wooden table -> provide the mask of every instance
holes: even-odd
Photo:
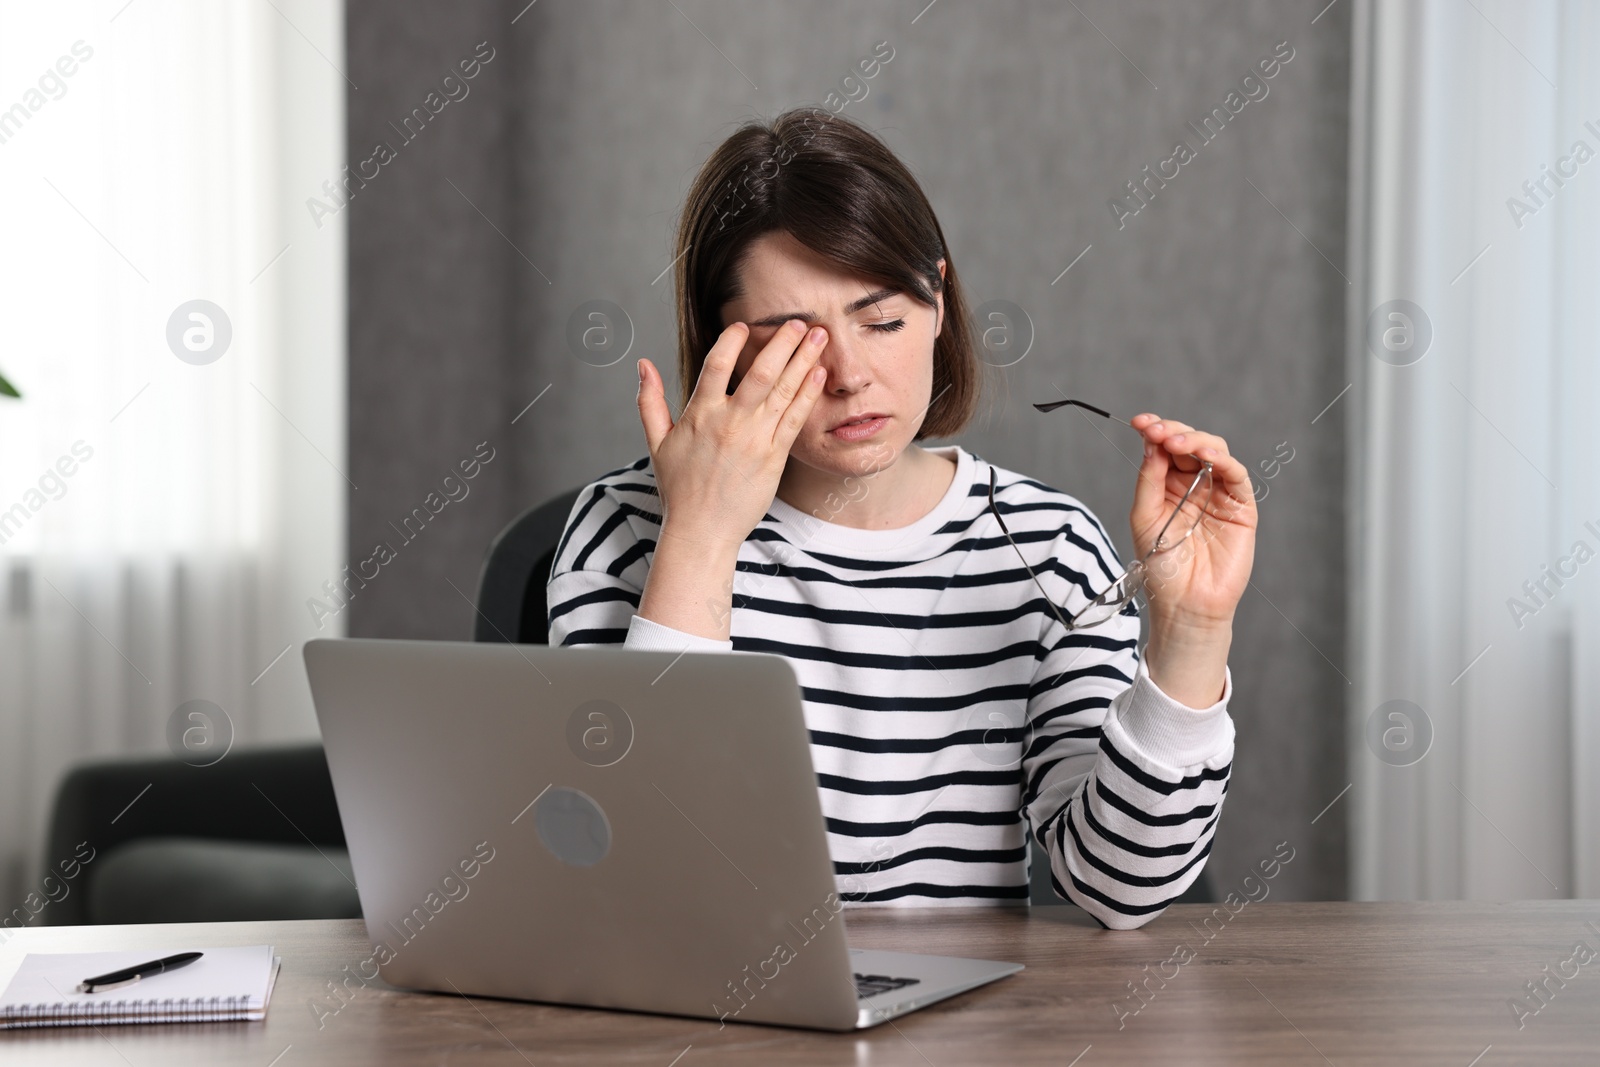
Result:
[[[1204,905],[1176,906],[1139,931],[1102,931],[1074,907],[847,911],[851,942],[859,946],[1022,961],[1028,970],[871,1030],[836,1034],[678,1018],[396,991],[374,981],[320,1021],[313,1000],[337,1006],[326,983],[370,954],[360,921],[319,921],[25,929],[0,948],[0,985],[9,980],[24,952],[272,942],[285,962],[265,1022],[0,1031],[0,1063],[132,1065],[190,1063],[293,1067],[304,1064],[483,1064],[506,1065],[616,1064],[689,1067],[712,1063],[900,1065],[1067,1064],[1432,1064],[1458,1066],[1600,1063],[1600,962],[1565,964],[1579,941],[1600,952],[1600,901],[1538,901],[1498,903],[1250,903],[1233,916]],[[1547,979],[1543,1006],[1528,993],[1528,981],[1576,970],[1576,977]],[[1528,1005],[1520,1029],[1511,1002]],[[1143,1001],[1129,984],[1146,982]]]

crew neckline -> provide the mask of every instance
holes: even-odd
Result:
[[[804,512],[775,497],[766,512],[791,543],[804,551],[821,545],[854,556],[883,556],[914,546],[942,527],[957,514],[969,496],[974,476],[974,457],[958,444],[926,448],[930,453],[956,459],[956,470],[950,485],[942,497],[925,516],[906,526],[883,529],[863,529],[841,525]]]

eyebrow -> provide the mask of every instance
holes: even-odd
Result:
[[[759,319],[746,321],[751,328],[765,326],[780,327],[790,320],[798,318],[808,323],[815,322],[820,316],[814,311],[795,311],[771,315]],[[846,306],[844,310],[846,315],[853,314],[871,305],[892,297],[902,295],[897,289],[885,288],[869,293]]]

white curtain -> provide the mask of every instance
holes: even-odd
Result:
[[[0,7],[0,196],[6,207],[0,271],[0,370],[24,395],[0,402],[0,886],[0,911],[9,913],[36,889],[49,804],[64,767],[94,756],[168,753],[168,722],[187,701],[209,701],[222,715],[183,721],[241,745],[317,734],[298,649],[316,629],[304,604],[341,570],[344,538],[344,230],[341,217],[314,227],[303,204],[343,167],[342,4],[307,0],[192,2],[188,0],[113,0],[85,5],[6,0]]]
[[[1354,12],[1348,357],[1353,388],[1349,397],[1352,691],[1349,712],[1352,896],[1361,899],[1600,897],[1600,502],[1594,416],[1600,405],[1596,310],[1600,300],[1600,7],[1585,0],[1360,2]]]

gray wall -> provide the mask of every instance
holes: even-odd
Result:
[[[364,559],[381,537],[399,553],[350,605],[351,634],[460,639],[471,632],[473,588],[484,545],[519,509],[642,455],[632,357],[601,369],[574,358],[565,342],[566,319],[581,302],[602,297],[625,308],[637,332],[631,354],[674,362],[670,282],[671,234],[687,183],[709,151],[744,119],[822,100],[883,39],[896,54],[844,113],[869,125],[913,168],[938,212],[973,304],[1007,299],[1027,312],[1036,336],[1027,358],[992,373],[983,417],[960,439],[971,451],[1077,494],[1108,521],[1125,553],[1136,440],[1131,431],[1062,412],[1042,416],[1028,402],[1064,390],[1126,414],[1152,410],[1220,432],[1253,467],[1286,442],[1294,457],[1269,480],[1253,586],[1240,607],[1233,661],[1238,742],[1233,782],[1209,870],[1224,890],[1286,838],[1298,853],[1274,884],[1284,899],[1345,896],[1345,804],[1310,822],[1344,788],[1343,421],[1340,407],[1312,422],[1346,385],[1341,369],[1350,8],[1261,2],[1036,4],[987,2],[758,3],[726,1],[538,3],[519,17],[525,0],[449,6],[349,0],[350,152],[359,160],[480,40],[497,50],[464,99],[450,104],[351,202],[351,557]],[[450,504],[409,544],[389,529],[483,440],[497,451],[464,500]],[[1296,54],[1211,144],[1188,130],[1283,40]],[[1183,138],[1197,154],[1120,229],[1108,201]]]

